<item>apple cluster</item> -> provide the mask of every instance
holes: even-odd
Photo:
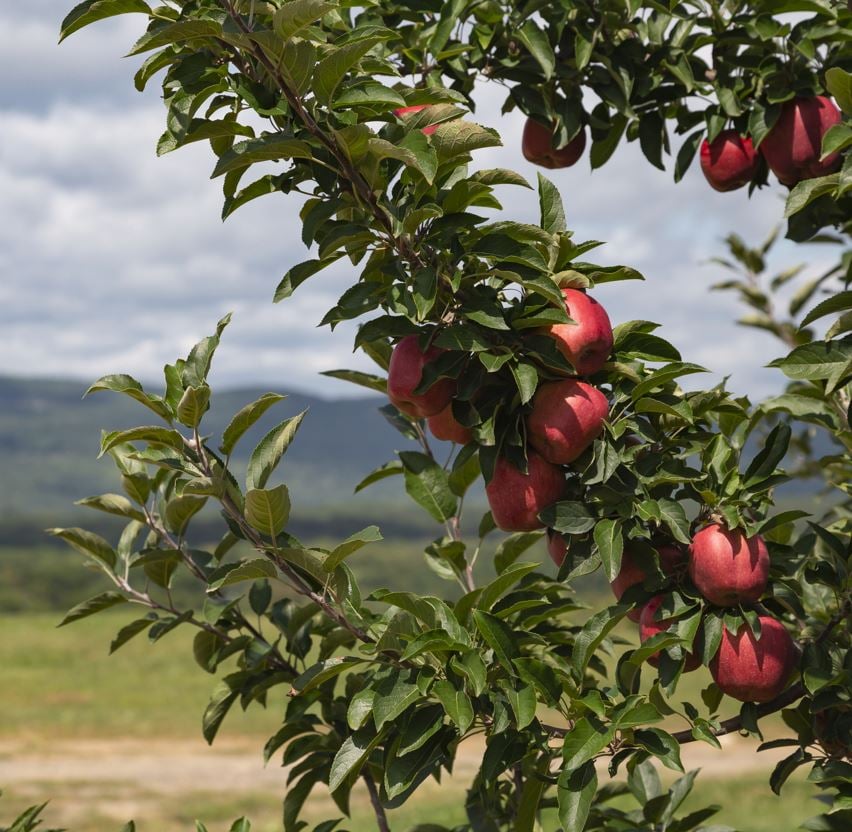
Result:
[[[643,604],[635,605],[627,614],[628,618],[639,625],[640,640],[644,642],[675,624],[675,619],[659,614],[665,598],[665,590],[683,582],[687,575],[702,597],[712,605],[724,608],[755,605],[768,585],[770,559],[764,540],[759,534],[748,538],[740,529],[731,530],[715,521],[695,532],[688,550],[667,543],[657,545],[655,558],[659,570],[666,577],[663,586],[657,580],[657,569],[628,548],[624,551],[619,572],[610,585],[617,600],[635,598],[646,584],[654,591],[662,589]],[[718,650],[709,665],[712,678],[723,693],[743,702],[765,702],[775,698],[784,690],[797,663],[798,649],[782,623],[762,611],[758,616],[761,636],[756,637],[748,623],[743,621],[735,634],[723,628]],[[551,531],[548,535],[548,552],[556,564],[560,566],[567,553],[567,543],[561,534]],[[683,672],[693,671],[702,665],[700,657],[703,635],[700,630],[694,642],[694,651],[684,657]],[[649,658],[651,666],[658,666],[659,653]]]
[[[567,478],[563,467],[575,461],[602,432],[610,404],[602,391],[580,377],[595,375],[607,361],[613,345],[612,327],[605,309],[582,289],[564,288],[562,292],[568,316],[575,322],[551,325],[546,330],[578,375],[541,383],[526,416],[527,468],[524,472],[505,457],[498,457],[485,491],[496,526],[505,531],[531,531],[545,527],[538,514],[564,496]],[[620,571],[610,585],[616,598],[636,602],[627,617],[639,625],[642,642],[674,625],[676,620],[661,613],[666,592],[686,579],[711,606],[725,608],[755,605],[766,590],[769,576],[769,554],[761,536],[747,537],[743,531],[712,522],[696,532],[687,551],[668,542],[656,545],[655,566],[629,548],[623,552]],[[736,633],[724,628],[718,649],[710,662],[710,673],[721,691],[741,701],[764,702],[773,699],[786,687],[796,662],[797,647],[781,623],[761,611],[759,639],[744,620]],[[475,431],[460,422],[452,410],[458,382],[450,378],[439,378],[424,391],[418,392],[425,367],[445,352],[434,344],[424,348],[418,335],[409,335],[396,344],[390,358],[387,389],[390,401],[399,411],[417,420],[425,419],[430,432],[438,439],[464,444],[475,441]],[[561,567],[567,553],[567,540],[555,530],[548,530],[547,547],[552,560]],[[700,667],[699,651],[685,657],[684,673]],[[700,631],[694,642],[698,651],[704,637]],[[657,653],[648,660],[655,667],[660,660]],[[666,578],[666,585],[657,581],[660,571]]]
[[[840,155],[837,151],[822,158],[822,140],[826,132],[841,121],[841,113],[832,100],[824,96],[795,97],[784,103],[776,122],[756,149],[751,137],[742,135],[735,129],[724,130],[710,142],[704,139],[700,151],[701,168],[711,188],[723,192],[738,189],[750,183],[758,171],[761,157],[782,184],[791,187],[804,180],[828,175],[839,167]]]
[[[503,531],[531,531],[545,527],[537,515],[563,496],[566,482],[563,466],[575,461],[602,432],[609,409],[608,400],[601,390],[578,377],[567,377],[540,384],[526,418],[527,447],[527,471],[522,471],[506,458],[499,457],[485,490],[495,523]],[[424,392],[415,392],[421,382],[424,367],[442,354],[443,350],[432,345],[422,350],[418,336],[412,334],[399,341],[392,352],[388,373],[388,396],[397,409],[414,419],[426,419],[429,429],[436,438],[465,444],[475,439],[472,430],[458,421],[452,409],[457,382],[447,378],[440,378]],[[566,287],[562,291],[567,313],[574,323],[554,324],[544,330],[555,342],[557,348],[580,376],[592,376],[603,367],[612,349],[613,339],[611,324],[604,308],[584,291]]]
[[[736,129],[723,130],[712,141],[704,140],[699,151],[701,168],[709,184],[717,191],[726,192],[746,186],[753,181],[759,169],[761,157],[782,184],[792,187],[800,181],[827,175],[838,169],[840,162],[839,151],[822,158],[822,140],[826,132],[841,121],[841,112],[831,99],[825,96],[800,96],[783,103],[777,120],[756,149],[751,136],[743,135]],[[586,145],[586,134],[583,128],[564,146],[556,146],[554,129],[537,120],[528,117],[524,127],[522,139],[522,152],[526,160],[548,169],[564,168],[575,164],[582,155]],[[413,107],[400,110],[396,114],[423,109]]]

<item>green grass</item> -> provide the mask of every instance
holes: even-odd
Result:
[[[14,718],[0,720],[0,739],[24,735],[34,738],[197,736],[200,732],[201,715],[217,679],[201,669],[192,658],[192,631],[178,628],[153,646],[141,635],[110,657],[108,653],[112,636],[130,617],[124,614],[103,614],[56,630],[60,614],[0,615],[0,665],[3,669],[3,701],[5,714]],[[278,717],[255,706],[243,715],[237,708],[226,724],[235,733],[256,736],[270,733]]]

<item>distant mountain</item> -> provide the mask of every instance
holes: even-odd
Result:
[[[0,377],[0,515],[6,520],[34,515],[68,514],[73,500],[119,488],[111,459],[97,460],[101,429],[112,430],[157,422],[155,414],[123,395],[101,391],[82,400],[85,385],[77,382]],[[378,411],[385,401],[379,396],[332,400],[291,392],[285,400],[272,407],[242,440],[234,456],[235,466],[241,468],[257,441],[277,423],[308,408],[308,414],[280,466],[279,475],[293,491],[294,506],[313,507],[350,502],[355,485],[371,470],[394,457],[394,450],[411,446],[411,442],[396,431]],[[249,388],[215,393],[203,428],[217,446],[223,430],[237,410],[269,390]],[[380,483],[367,499],[374,503],[378,497],[402,503],[399,487]]]

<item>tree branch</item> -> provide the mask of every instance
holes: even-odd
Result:
[[[391,832],[384,808],[381,803],[376,784],[369,770],[365,769],[361,777],[365,781],[370,798],[371,803],[376,817],[377,826],[380,832]]]

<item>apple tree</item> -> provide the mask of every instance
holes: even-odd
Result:
[[[306,828],[301,811],[315,789],[328,789],[341,815],[315,826],[315,832],[344,829],[353,787],[366,788],[379,830],[391,829],[392,814],[426,779],[450,776],[460,743],[474,735],[484,736],[484,752],[457,830],[705,829],[714,809],[682,811],[697,772],[684,773],[679,747],[739,731],[761,739],[761,718],[781,710],[791,734],[766,744],[791,748],[770,779],[775,791],[800,764],[836,802],[810,829],[841,829],[850,822],[850,530],[847,502],[817,518],[773,508],[797,420],[816,421],[840,443],[832,470],[849,470],[848,256],[832,290],[790,333],[792,352],[777,364],[794,386],[771,405],[683,380],[705,373],[644,321],[611,322],[594,295],[597,284],[643,278],[630,266],[600,266],[586,259],[599,244],[574,238],[557,188],[541,174],[534,186],[512,170],[476,168],[476,151],[499,144],[499,133],[471,118],[474,84],[494,81],[509,88],[506,109],[519,106],[539,127],[523,151],[552,167],[578,155],[578,136],[590,132],[592,165],[603,165],[621,140],[638,140],[649,161],[662,168],[671,129],[686,136],[674,170],[681,176],[705,138],[709,155],[724,130],[750,172],[738,184],[762,185],[770,170],[792,188],[789,231],[797,240],[848,221],[850,128],[826,91],[849,113],[848,9],[831,2],[440,2],[192,0],[152,6],[142,0],[88,0],[67,15],[62,36],[114,14],[139,13],[149,24],[130,54],[147,56],[135,76],[140,90],[160,73],[168,120],[158,152],[208,140],[224,190],[224,217],[261,195],[297,193],[308,259],[290,269],[274,291],[278,302],[343,258],[361,271],[322,322],[360,321],[355,344],[376,363],[375,374],[341,370],[331,374],[388,395],[384,414],[412,444],[364,477],[359,489],[394,476],[439,529],[424,557],[447,582],[445,597],[415,595],[400,579],[365,598],[349,565],[380,532],[369,526],[329,549],[306,545],[288,532],[291,493],[275,472],[307,413],[286,417],[236,466],[233,455],[250,427],[282,398],[273,392],[240,410],[220,437],[206,436],[204,418],[214,401],[207,374],[228,320],[165,371],[165,392],[153,394],[127,374],[103,377],[90,390],[127,394],[148,410],[150,424],[102,434],[101,448],[117,465],[124,493],[88,498],[84,504],[127,520],[115,544],[82,528],[52,530],[101,569],[111,588],[69,611],[66,624],[119,605],[142,611],[115,636],[112,651],[144,632],[154,642],[178,626],[195,629],[194,660],[220,678],[202,722],[211,743],[232,707],[263,706],[276,687],[291,694],[263,752],[288,766],[282,819],[286,832]],[[538,223],[513,220],[500,205],[508,189],[533,187],[538,192]],[[817,148],[793,132],[786,154],[770,152],[803,106],[817,111]],[[223,536],[216,546],[200,547],[191,534],[193,517],[210,504],[221,512]],[[613,586],[614,604],[590,609],[581,578],[599,569]],[[196,580],[199,601],[190,609],[174,605],[169,589],[178,571]],[[463,515],[465,496],[482,476],[491,510],[480,518]],[[678,684],[691,671],[706,677],[700,701],[684,702]],[[841,313],[823,341],[808,333],[811,321]],[[544,534],[554,565],[524,555]],[[478,582],[473,565],[488,552],[494,564],[489,579]],[[457,441],[445,462],[430,435]],[[751,301],[757,292],[749,278],[735,286]],[[657,763],[680,775],[664,787]]]

